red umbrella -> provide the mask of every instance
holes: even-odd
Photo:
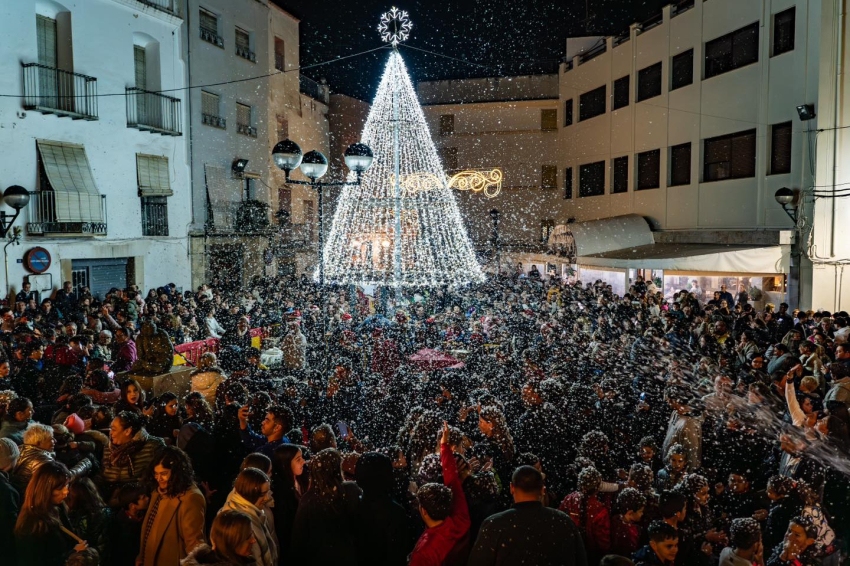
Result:
[[[460,360],[440,351],[431,349],[423,349],[407,358],[422,370],[431,370],[442,369],[461,364]]]

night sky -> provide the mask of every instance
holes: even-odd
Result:
[[[471,65],[408,49],[401,49],[414,81],[487,76],[503,76],[557,72],[557,64],[564,55],[565,38],[589,35],[611,35],[627,30],[630,23],[647,20],[672,0],[403,0],[396,6],[408,11],[414,24],[408,45],[476,63]],[[382,43],[376,29],[380,15],[392,6],[393,0],[272,0],[301,20],[301,63],[305,66],[379,47]],[[388,52],[381,51],[303,71],[305,75],[317,80],[326,78],[333,92],[339,92],[372,102]],[[586,22],[588,7],[591,18]]]

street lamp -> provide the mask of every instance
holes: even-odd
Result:
[[[493,243],[495,250],[496,261],[497,265],[496,274],[497,278],[500,274],[500,255],[499,240],[498,225],[500,212],[494,208],[489,213],[492,220],[493,226]]]
[[[2,229],[4,239],[8,234],[8,232],[18,217],[22,209],[26,207],[30,200],[30,194],[26,189],[18,185],[12,185],[5,190],[2,197],[2,202],[15,210],[14,216],[0,210],[0,229]]]
[[[795,191],[786,187],[777,190],[774,196],[777,203],[782,206],[784,211],[794,223],[794,236],[791,245],[791,263],[789,271],[789,276],[788,291],[789,299],[793,299],[795,307],[799,307],[800,302],[799,300],[801,264],[802,259],[801,234],[799,227],[798,195]]]
[[[372,150],[366,145],[362,143],[354,143],[347,148],[344,153],[344,159],[347,167],[356,174],[357,180],[351,183],[345,181],[339,182],[323,183],[318,181],[328,172],[328,160],[321,152],[314,150],[304,154],[299,145],[291,140],[287,139],[276,144],[272,151],[272,157],[277,167],[284,171],[287,184],[305,185],[316,189],[318,197],[318,227],[319,235],[318,252],[319,284],[320,288],[324,286],[324,252],[323,203],[323,187],[351,185],[360,186],[363,173],[369,169],[374,159]],[[321,318],[323,359],[327,370],[327,346],[325,336],[325,308],[322,304]],[[309,181],[290,180],[290,173],[299,168]]]

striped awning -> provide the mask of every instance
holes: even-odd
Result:
[[[57,222],[103,222],[102,198],[95,184],[84,146],[76,144],[44,140],[37,140],[37,146],[41,157],[41,161],[51,189],[55,194],[55,214]]]
[[[155,196],[168,197],[173,196],[173,192],[170,186],[170,177],[168,163],[168,159],[165,157],[142,154],[137,154],[137,165],[138,191],[140,197],[157,197]]]

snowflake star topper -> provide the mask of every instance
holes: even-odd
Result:
[[[380,22],[378,26],[378,30],[384,42],[391,43],[393,47],[397,47],[398,44],[407,40],[413,23],[409,20],[408,12],[392,6],[390,11],[382,14]]]

